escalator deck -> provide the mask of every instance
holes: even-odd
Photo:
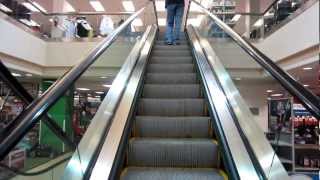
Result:
[[[126,167],[121,174],[120,179],[125,180],[177,180],[181,179],[186,180],[192,179],[201,180],[224,180],[226,177],[222,170],[219,169],[220,162],[217,141],[214,140],[212,133],[211,119],[208,115],[200,84],[196,74],[196,68],[193,62],[192,55],[186,40],[181,40],[181,45],[175,46],[168,46],[164,45],[163,41],[156,41],[147,67],[142,95],[138,102],[137,112],[134,118],[133,129],[133,135],[129,141],[127,153]]]

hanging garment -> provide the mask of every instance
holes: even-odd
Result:
[[[100,34],[103,36],[105,36],[111,33],[114,29],[114,25],[112,19],[108,16],[103,16],[103,17],[100,24]]]
[[[77,20],[77,27],[76,25],[77,31],[77,35],[80,37],[88,37],[89,31],[92,30],[93,30],[89,23],[85,20],[83,19],[79,19],[81,20]]]
[[[76,26],[74,22],[75,21],[73,21],[70,19],[65,19],[64,22],[63,26],[65,27],[65,32],[64,37],[67,38],[71,38],[69,39],[75,38],[76,32]]]

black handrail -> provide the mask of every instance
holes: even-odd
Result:
[[[12,74],[2,62],[0,59],[0,79],[2,79],[19,98],[27,105],[31,103],[34,99]],[[72,141],[60,127],[55,121],[46,114],[44,117],[43,122],[53,133],[67,145],[73,149],[77,146],[73,142]],[[13,120],[2,130],[0,136],[2,136],[2,133],[8,129],[10,129],[16,125],[17,121]]]
[[[116,39],[121,32],[139,15],[143,12],[146,7],[143,7],[132,15],[122,24],[117,28],[95,48],[91,51],[87,57],[77,65],[76,65],[60,78],[48,89],[39,97],[30,104],[16,119],[16,124],[4,132],[3,136],[0,137],[0,160],[4,158],[7,154],[25,135],[38,121],[49,109],[68,89],[98,58]]]
[[[190,0],[195,3],[223,30],[245,51],[259,64],[277,80],[278,80],[281,85],[288,91],[293,95],[298,98],[301,102],[310,112],[313,116],[320,120],[320,98],[307,89],[301,84],[297,81],[285,71],[282,69],[268,57],[255,47],[247,40],[243,38],[232,29],[215,15],[209,11],[199,3],[194,0]]]

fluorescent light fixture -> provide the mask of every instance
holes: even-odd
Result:
[[[113,85],[104,84],[103,86],[109,88]]]
[[[25,75],[25,76],[30,77],[34,76],[33,75],[29,73],[28,73],[26,74]]]
[[[15,77],[21,77],[22,75],[18,73],[10,73]]]
[[[159,26],[166,26],[166,19],[164,18],[159,18],[158,20]]]
[[[63,12],[75,12],[75,9],[73,7],[69,2],[65,1],[64,0]]]
[[[236,77],[235,80],[240,81],[242,79],[240,77]]]
[[[135,8],[133,2],[131,1],[125,0],[127,1],[122,1],[122,4],[125,10],[128,11],[135,11]]]
[[[98,95],[96,95],[95,98],[100,98],[100,96]]]
[[[166,11],[165,6],[165,1],[158,1],[154,2],[156,3],[156,8],[158,12],[162,12]]]
[[[304,67],[303,70],[312,70],[314,68],[310,67]]]
[[[41,25],[36,22],[32,20],[24,19],[20,19],[18,20],[25,24],[32,27],[36,26],[40,26]]]
[[[106,76],[102,76],[99,78],[104,79],[109,78]]]
[[[256,27],[261,27],[263,24],[263,19],[261,18],[255,22],[253,26]]]
[[[101,91],[97,91],[94,93],[99,94],[103,94],[105,93]]]
[[[274,91],[272,90],[267,90],[266,92],[268,93],[272,93]]]
[[[90,0],[89,2],[91,5],[95,10],[95,11],[102,12],[100,11],[105,11],[104,7],[103,6],[100,1],[96,0]]]
[[[45,12],[47,12],[45,8],[44,8],[39,4],[37,2],[33,2],[32,4],[42,11]]]
[[[85,88],[77,88],[77,90],[84,91],[89,91],[91,89]]]
[[[133,20],[132,25],[135,26],[143,26],[143,23],[141,19],[139,18],[137,18]]]
[[[304,84],[306,85],[302,85],[305,87],[309,87],[311,85]]]
[[[12,10],[1,3],[0,4],[0,9],[5,12],[14,12]]]
[[[41,12],[31,4],[27,2],[23,2],[22,5],[26,7],[28,9],[33,12]]]
[[[234,15],[231,21],[236,22],[240,19],[241,15],[239,14],[235,14],[237,15]]]
[[[270,95],[273,97],[276,97],[283,96],[283,94],[279,93],[275,94]]]

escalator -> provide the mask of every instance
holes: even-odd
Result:
[[[112,179],[135,180],[152,179],[156,180],[169,179],[192,179],[207,180],[242,179],[246,180],[289,179],[288,175],[272,147],[254,118],[247,105],[242,98],[229,73],[221,62],[217,52],[213,47],[219,45],[229,46],[220,40],[210,44],[209,32],[213,21],[225,32],[235,45],[239,46],[240,51],[251,58],[249,60],[260,65],[261,70],[266,71],[283,87],[300,100],[315,116],[319,116],[319,99],[292,78],[268,58],[195,1],[192,1],[205,13],[209,22],[202,27],[196,28],[191,25],[185,27],[182,41],[180,45],[172,46],[165,45],[157,23],[152,23],[143,30],[143,35],[139,34],[135,37],[125,37],[119,39],[130,41],[135,38],[135,44],[129,51],[125,61],[80,142],[74,146],[72,158],[66,163],[58,164],[48,170],[34,173],[32,179],[90,179],[97,180]],[[108,48],[115,52],[119,46],[114,47],[110,46],[128,26],[148,8],[144,7],[137,11],[119,27],[99,44],[87,57],[58,80],[41,96],[32,102],[7,129],[0,137],[0,156],[2,160],[8,153],[33,126],[45,116],[49,110],[70,88],[74,87],[74,82],[81,78],[86,72],[90,71],[95,62],[108,56]],[[149,8],[156,12],[153,0]],[[56,132],[63,139],[63,133]]]
[[[186,40],[182,41],[181,45],[177,46],[166,46],[162,40],[156,40],[152,53],[146,69],[145,79],[141,96],[138,100],[136,114],[132,119],[133,123],[132,132],[128,144],[126,168],[122,171],[121,179],[125,180],[146,179],[193,179],[204,180],[209,179],[216,180],[220,180],[224,179],[224,173],[220,169],[219,146],[213,135],[212,125],[202,90],[201,85],[201,80],[197,74],[190,48]]]

